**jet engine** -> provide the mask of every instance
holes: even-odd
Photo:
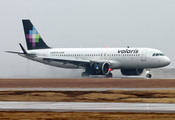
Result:
[[[95,62],[93,63],[92,63],[86,66],[86,72],[91,75],[107,75],[109,72],[109,63],[103,62],[97,62],[99,63]]]
[[[141,75],[143,71],[143,69],[121,69],[122,76],[123,75],[129,76],[132,75]]]

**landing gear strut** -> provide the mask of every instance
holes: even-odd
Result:
[[[146,69],[146,78],[148,79],[152,77],[152,75],[150,73],[150,69]]]
[[[83,77],[89,77],[90,75],[86,72],[84,72],[80,75]]]
[[[105,76],[108,78],[112,78],[113,74],[110,72]]]

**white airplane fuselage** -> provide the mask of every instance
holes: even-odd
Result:
[[[32,60],[46,64],[53,66],[64,68],[75,69],[80,69],[84,67],[64,62],[46,61],[42,59],[45,58],[52,58],[57,59],[57,58],[61,59],[86,60],[94,61],[109,62],[110,64],[110,68],[113,69],[131,69],[144,68],[142,69],[149,68],[157,68],[166,66],[170,64],[170,60],[167,56],[157,55],[156,57],[156,54],[164,54],[160,51],[155,49],[149,48],[62,48],[54,48],[50,49],[29,50],[27,52],[32,54],[36,54],[36,56],[34,57],[26,56],[22,54],[20,55],[22,56]],[[155,56],[152,55],[155,54]]]

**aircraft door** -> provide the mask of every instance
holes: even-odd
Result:
[[[147,50],[143,50],[141,56],[141,61],[146,61],[146,58]]]
[[[45,50],[43,53],[43,56],[48,56],[48,51]]]

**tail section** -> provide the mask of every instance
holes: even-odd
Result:
[[[47,46],[47,45],[43,40],[35,28],[30,21],[31,20],[22,20],[24,29],[25,36],[28,50],[37,49],[44,49],[51,48]]]

